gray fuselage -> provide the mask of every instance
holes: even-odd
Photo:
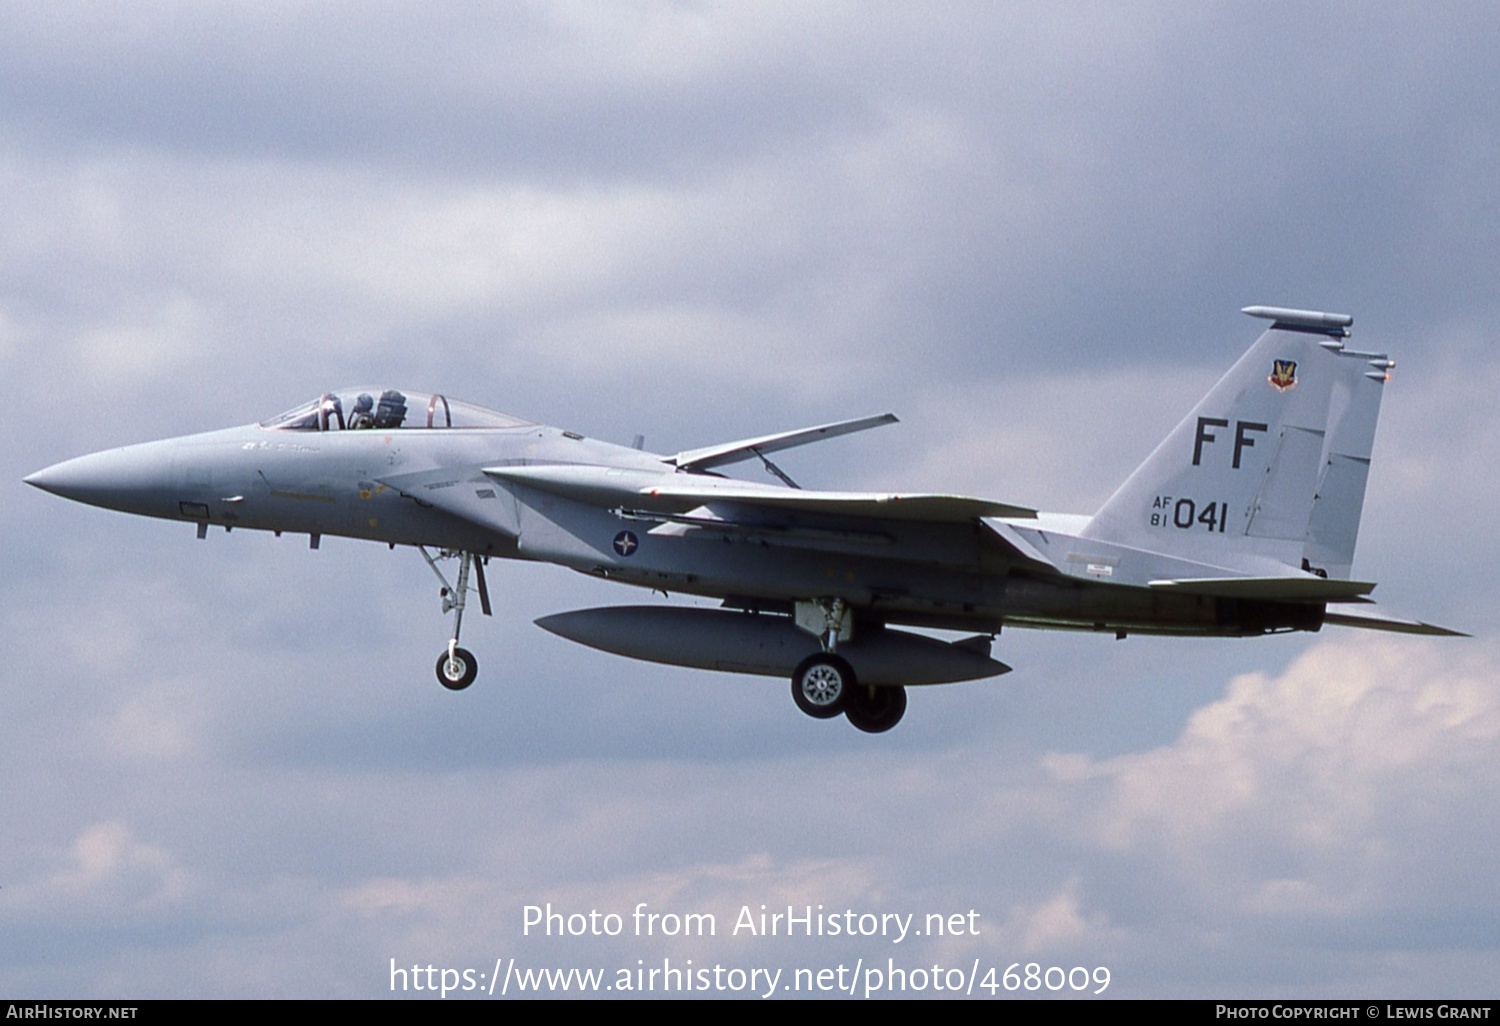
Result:
[[[520,421],[498,427],[299,430],[253,425],[105,451],[58,464],[29,478],[33,484],[77,500],[137,514],[221,527],[347,537],[557,563],[588,574],[652,589],[720,598],[733,605],[787,612],[797,600],[841,598],[865,621],[994,632],[1006,624],[1119,632],[1240,635],[1318,626],[1314,607],[1167,593],[1090,579],[1032,572],[996,534],[1007,526],[998,522],[936,523],[765,511],[756,524],[720,528],[697,519],[682,524],[615,505],[588,502],[485,473],[496,468],[546,466],[604,467],[637,480],[656,474],[665,482],[719,475],[685,475],[662,456]]]

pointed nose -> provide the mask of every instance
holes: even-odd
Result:
[[[71,460],[42,469],[23,478],[24,483],[56,495],[68,498],[78,498],[78,486],[81,480],[86,480],[88,475],[78,473],[74,465],[80,460]]]
[[[156,516],[171,515],[173,509],[172,454],[159,443],[149,443],[82,456],[62,462],[38,471],[24,478],[25,483],[64,498],[110,509]]]

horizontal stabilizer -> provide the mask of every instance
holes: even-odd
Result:
[[[1466,633],[1419,621],[1405,619],[1385,613],[1371,605],[1362,605],[1352,609],[1330,608],[1323,619],[1326,624],[1399,633],[1434,636],[1469,637]]]
[[[898,420],[894,414],[872,416],[779,433],[682,452],[663,461],[685,470],[705,470],[828,439],[892,423]]]
[[[1225,598],[1293,602],[1347,602],[1360,600],[1375,588],[1375,583],[1330,579],[1310,575],[1303,577],[1254,577],[1212,578],[1150,581],[1150,588]]]

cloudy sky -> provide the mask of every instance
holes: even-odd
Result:
[[[7,389],[0,589],[0,992],[14,996],[386,996],[394,962],[466,969],[680,965],[797,969],[846,965],[1108,967],[1111,996],[1492,996],[1500,970],[1500,645],[1493,640],[1500,315],[1500,9],[1491,4],[406,4],[10,3],[0,13],[0,366]],[[1237,310],[1258,303],[1350,312],[1359,345],[1394,355],[1355,570],[1391,610],[1474,632],[1466,641],[1341,632],[1257,640],[1180,641],[1006,632],[995,653],[1017,669],[1003,679],[916,692],[901,727],[877,738],[797,714],[782,682],[649,666],[570,645],[531,626],[539,615],[642,596],[551,567],[492,565],[496,617],[465,624],[483,671],[468,693],[444,693],[431,674],[449,625],[418,555],[351,540],[212,534],[65,503],[19,483],[32,470],[95,449],[258,420],[349,382],[397,382],[660,452],[891,409],[903,424],[786,456],[787,471],[814,487],[953,490],[1068,512],[1091,512],[1261,330]],[[741,906],[910,913],[978,912],[979,935],[905,940],[731,936]],[[716,914],[715,938],[523,936],[524,906]]]

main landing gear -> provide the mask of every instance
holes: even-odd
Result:
[[[859,684],[855,673],[849,663],[839,655],[820,653],[808,657],[799,664],[792,676],[792,697],[798,708],[807,715],[819,719],[833,718],[841,714],[856,728],[866,733],[880,733],[892,729],[903,718],[907,705],[906,689],[900,685],[871,686]]]
[[[856,728],[866,733],[880,733],[892,729],[904,716],[908,700],[903,685],[868,686],[860,684],[850,663],[835,652],[839,641],[851,636],[851,618],[843,599],[817,601],[814,609],[798,608],[798,625],[818,635],[823,651],[807,657],[794,670],[791,680],[792,697],[798,708],[807,715],[819,719],[833,718],[841,714]]]
[[[477,660],[471,652],[458,646],[463,613],[469,590],[469,578],[472,569],[475,577],[483,615],[492,615],[484,568],[484,558],[469,552],[440,551],[435,559],[423,545],[418,549],[442,584],[441,596],[443,613],[454,612],[453,634],[445,651],[439,656],[435,669],[438,681],[446,688],[457,691],[467,688],[477,677]],[[450,585],[436,561],[446,558],[458,558],[459,566],[456,585]]]

